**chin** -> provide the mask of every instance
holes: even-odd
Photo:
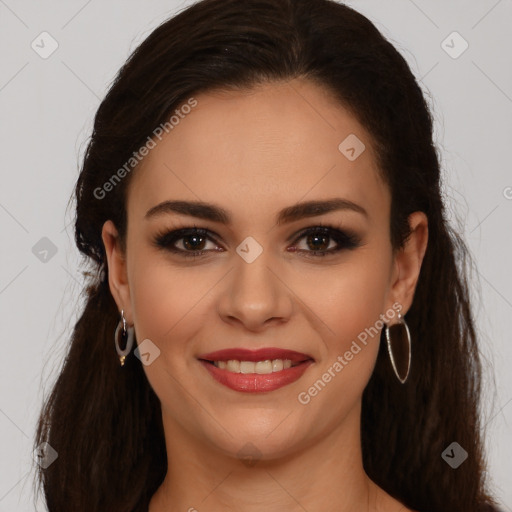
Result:
[[[244,460],[277,460],[288,456],[300,449],[299,443],[299,439],[294,439],[292,434],[289,428],[285,428],[281,425],[273,431],[268,428],[256,428],[252,425],[244,424],[231,429],[229,432],[233,434],[233,438],[228,434],[224,435],[220,438],[210,439],[210,443],[218,450],[228,457]],[[275,425],[279,425],[278,421]]]

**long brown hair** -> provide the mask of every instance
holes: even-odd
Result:
[[[34,447],[46,441],[59,455],[51,465],[37,469],[49,512],[119,512],[144,511],[166,474],[167,459],[159,400],[149,384],[139,360],[132,355],[121,369],[114,347],[114,333],[120,315],[109,289],[105,251],[101,237],[103,222],[112,218],[123,241],[126,234],[126,193],[136,166],[101,199],[97,192],[182,102],[204,90],[252,87],[261,83],[304,77],[331,92],[368,129],[378,156],[378,164],[392,195],[390,227],[392,247],[399,250],[408,236],[408,214],[419,210],[428,214],[429,240],[412,306],[406,316],[414,345],[410,377],[404,386],[394,376],[381,343],[375,370],[364,392],[361,429],[364,468],[371,479],[390,494],[418,512],[475,512],[494,500],[486,490],[480,420],[481,364],[468,288],[468,251],[461,237],[449,226],[442,200],[440,166],[433,140],[431,111],[406,61],[368,19],[347,6],[328,0],[206,0],[193,4],[155,29],[126,61],[98,109],[75,191],[76,205],[75,240],[93,270],[86,272],[85,306],[73,330],[65,363],[40,415]],[[442,459],[442,453],[454,440],[469,453],[466,461],[455,470]]]

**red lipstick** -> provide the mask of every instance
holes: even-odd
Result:
[[[221,350],[201,355],[197,357],[213,378],[222,384],[236,391],[253,393],[258,392],[266,392],[275,390],[298,380],[314,361],[312,357],[306,354],[288,350],[275,348],[264,348],[256,350],[251,350],[239,348]],[[232,360],[256,362],[276,359],[292,361],[292,366],[275,372],[263,374],[253,373],[237,373],[224,369],[219,368],[212,363],[216,361],[225,361]]]
[[[200,355],[197,358],[209,361],[225,361],[229,360],[250,361],[254,362],[258,361],[278,359],[288,359],[294,362],[301,362],[310,359],[314,359],[310,356],[299,352],[276,348],[264,348],[255,350],[251,350],[239,348],[226,349]]]

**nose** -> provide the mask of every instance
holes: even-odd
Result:
[[[218,304],[218,313],[226,323],[242,325],[247,331],[260,332],[270,326],[288,322],[293,310],[293,293],[285,283],[283,273],[278,270],[276,263],[271,261],[264,250],[261,255],[250,263],[241,258],[237,259],[234,264],[235,266],[227,276],[226,284]]]

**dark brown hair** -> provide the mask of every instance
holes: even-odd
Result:
[[[394,497],[420,512],[477,512],[487,503],[496,503],[486,490],[480,420],[481,365],[468,287],[468,251],[461,237],[449,226],[442,198],[440,168],[432,131],[432,116],[421,90],[404,58],[368,19],[347,6],[328,0],[205,0],[189,6],[154,30],[124,63],[98,110],[76,187],[76,244],[96,272],[86,272],[85,307],[75,326],[64,365],[40,415],[34,447],[47,441],[59,456],[47,469],[39,468],[38,476],[50,512],[119,512],[146,511],[150,499],[166,476],[167,459],[159,400],[149,384],[139,360],[132,355],[121,369],[114,347],[114,332],[120,315],[109,289],[105,251],[101,237],[103,222],[112,218],[123,240],[126,234],[126,194],[134,169],[100,200],[95,194],[169,116],[192,95],[215,89],[248,89],[262,83],[305,77],[333,94],[368,129],[378,156],[378,165],[391,191],[391,243],[397,251],[409,235],[407,217],[414,211],[426,212],[429,222],[429,241],[411,308],[406,316],[413,342],[411,374],[404,386],[393,375],[381,341],[376,367],[363,396],[362,419],[363,466],[371,479]],[[453,470],[440,455],[455,440],[470,454],[459,468]]]

